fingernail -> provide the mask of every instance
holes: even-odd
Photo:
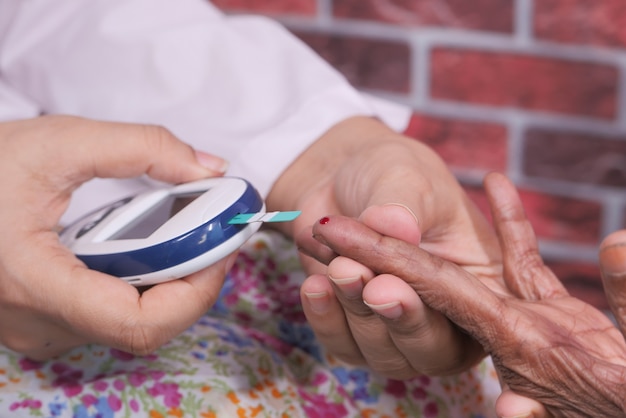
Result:
[[[419,221],[417,217],[413,211],[407,206],[403,204],[397,203],[389,203],[384,205],[385,206],[395,206],[400,207],[406,210],[412,217],[415,221],[418,226],[419,226]]]
[[[621,276],[626,277],[626,243],[619,243],[603,248],[600,255],[602,274],[606,276],[621,277]]]
[[[327,292],[304,292],[309,304],[310,309],[315,313],[321,315],[326,314],[329,310],[330,304],[330,300],[329,296]]]
[[[352,277],[346,278],[336,278],[329,276],[329,278],[340,290],[346,297],[351,298],[360,298],[362,294],[363,284],[361,276]]]
[[[223,174],[226,172],[229,166],[229,162],[219,157],[206,153],[202,151],[196,151],[196,158],[199,163],[206,168],[216,172],[216,173]]]
[[[328,246],[328,242],[327,241],[322,235],[313,233],[312,236],[314,239],[320,243],[325,245]]]
[[[374,311],[375,313],[388,319],[397,319],[401,317],[403,313],[403,309],[402,304],[398,301],[391,302],[384,304],[371,304],[364,300],[364,304]]]

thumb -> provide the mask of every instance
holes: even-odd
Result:
[[[51,156],[50,151],[64,167],[70,167],[71,173],[69,178],[74,184],[86,181],[94,177],[111,178],[127,178],[145,174],[157,180],[173,183],[180,183],[223,174],[227,163],[220,158],[205,153],[197,152],[190,146],[177,138],[168,130],[159,126],[122,123],[103,122],[71,117],[58,117],[48,123],[56,124],[62,134],[56,137],[66,138],[62,141],[54,141],[54,149],[47,148],[48,154],[41,157],[47,161],[54,160]]]
[[[513,417],[520,418],[524,417],[543,418],[547,418],[551,416],[542,404],[532,399],[520,395],[514,392],[504,383],[502,392],[496,402],[496,414],[500,417]]]
[[[411,208],[402,204],[394,203],[391,203],[380,206],[370,206],[360,215],[359,220],[382,235],[394,237],[415,245],[419,245],[421,240],[421,234],[419,220]]]
[[[604,239],[600,247],[600,252],[599,256],[601,273],[603,281],[605,293],[609,304],[615,316],[622,334],[626,335],[626,230],[622,230],[613,233]]]

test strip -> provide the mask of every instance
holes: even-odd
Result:
[[[243,214],[238,214],[228,221],[228,224],[244,224],[256,222],[286,222],[291,221],[297,218],[301,213],[301,211],[277,211],[275,212],[263,212]]]

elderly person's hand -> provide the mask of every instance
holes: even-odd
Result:
[[[296,236],[299,246],[321,261],[327,262],[332,254],[311,238],[310,226],[320,217],[329,213],[366,218],[374,216],[381,210],[408,215],[413,222],[406,225],[392,221],[383,226],[385,232],[422,247],[461,266],[485,280],[499,281],[501,268],[500,251],[492,228],[472,203],[441,159],[428,147],[413,139],[397,134],[375,119],[357,116],[335,126],[294,162],[273,187],[267,201],[270,210],[303,210],[302,216],[294,222],[284,225],[285,232]],[[362,302],[361,292],[367,278],[358,264],[346,259],[341,263],[336,263],[330,281],[325,267],[305,259],[305,266],[310,275],[301,288],[304,311],[318,338],[330,354],[349,363],[367,364],[379,373],[395,378],[408,378],[426,372],[432,374],[452,373],[467,369],[485,356],[482,348],[470,337],[451,324],[444,316],[424,305],[413,291],[411,303],[412,315],[400,318],[391,326],[382,322],[378,315]]]
[[[315,237],[336,253],[366,265],[377,274],[365,286],[363,297],[368,304],[376,306],[378,294],[368,292],[370,287],[381,289],[389,274],[403,278],[428,306],[444,314],[455,324],[476,338],[491,356],[502,379],[516,393],[541,402],[554,416],[573,417],[623,417],[626,412],[626,345],[623,335],[604,314],[591,306],[569,295],[560,282],[541,260],[532,228],[526,218],[515,190],[504,176],[492,173],[485,181],[504,258],[504,280],[513,294],[509,295],[491,289],[467,271],[412,244],[380,234],[358,221],[343,217],[329,217],[316,224],[313,231]],[[600,253],[609,298],[624,332],[626,298],[623,281],[626,269],[626,256],[621,235],[606,240]],[[498,415],[505,415],[498,404]]]
[[[49,116],[0,124],[0,256],[0,343],[35,359],[46,359],[59,354],[75,346],[93,342],[140,354],[151,351],[187,328],[214,303],[233,257],[231,257],[189,277],[155,286],[142,293],[122,280],[88,269],[68,250],[60,244],[56,230],[60,219],[68,205],[73,191],[83,183],[95,177],[133,177],[146,174],[155,179],[176,183],[222,174],[223,160],[203,153],[197,153],[161,127],[100,122],[66,116]]]

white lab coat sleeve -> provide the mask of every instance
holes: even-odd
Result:
[[[276,179],[296,157],[333,125],[351,116],[364,115],[380,117],[396,129],[402,129],[408,120],[408,109],[371,100],[360,94],[339,74],[301,42],[277,23],[260,16],[226,16],[205,0],[30,0],[26,1],[0,0],[0,101],[0,120],[14,119],[19,114],[28,117],[38,114],[70,114],[104,120],[159,124],[168,128],[177,136],[195,147],[224,157],[231,162],[228,174],[249,179],[265,197]],[[117,197],[109,187],[107,194],[110,200]]]

